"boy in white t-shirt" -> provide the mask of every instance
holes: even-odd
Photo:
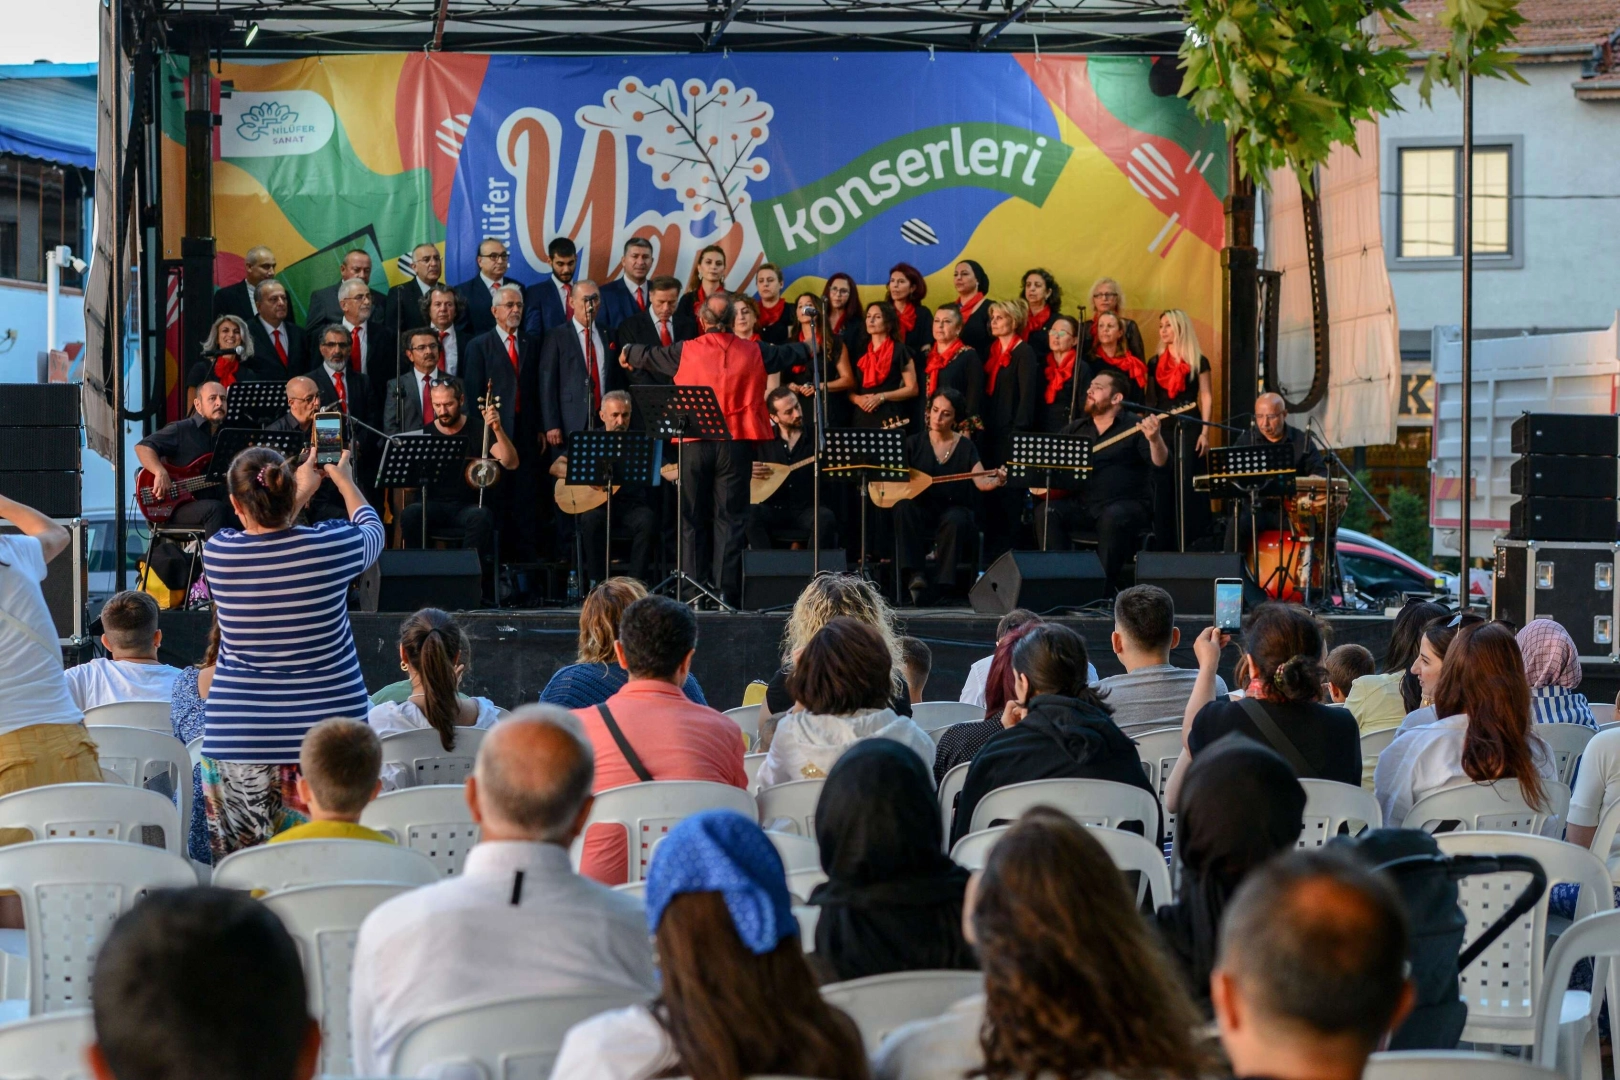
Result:
[[[158,651],[162,636],[159,627],[159,609],[154,599],[146,593],[132,590],[118,593],[107,601],[101,612],[102,633],[99,639],[111,658],[98,658],[65,672],[70,694],[80,710],[112,703],[138,701],[169,701],[179,669],[159,662]]]

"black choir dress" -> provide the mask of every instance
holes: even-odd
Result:
[[[916,316],[909,331],[902,324],[900,338],[914,357],[918,356],[932,344],[932,313],[929,308],[920,304],[912,304]]]
[[[1040,319],[1039,325],[1032,325],[1037,317],[1032,315],[1025,328],[1025,339],[1039,361],[1043,363],[1050,352],[1049,333],[1052,320],[1060,313],[1049,305],[1042,310],[1044,318]]]
[[[915,404],[913,400],[887,401],[881,404],[873,412],[867,412],[855,404],[854,398],[859,395],[895,391],[901,388],[905,369],[910,360],[910,353],[904,344],[895,341],[888,372],[883,379],[869,386],[865,384],[860,366],[861,355],[852,355],[851,361],[857,385],[847,393],[850,412],[849,426],[858,429],[875,429],[897,420],[911,421]]]
[[[926,415],[928,397],[939,390],[952,388],[964,398],[963,415],[958,417],[958,422],[982,416],[984,376],[983,359],[974,349],[963,345],[938,372],[933,386],[929,387],[927,367],[928,356],[920,356],[917,362],[918,368],[920,415]],[[975,431],[978,425],[970,424],[966,430]]]
[[[1165,550],[1187,550],[1198,540],[1209,534],[1212,521],[1208,494],[1193,491],[1192,478],[1204,470],[1195,449],[1200,428],[1197,407],[1199,375],[1211,371],[1207,357],[1200,357],[1196,373],[1189,369],[1182,386],[1174,393],[1160,381],[1159,372],[1163,354],[1147,362],[1146,405],[1157,409],[1170,410],[1190,404],[1196,406],[1176,420],[1166,420],[1162,433],[1171,451],[1171,460],[1165,468],[1154,470],[1154,531]],[[1178,541],[1176,525],[1178,521],[1175,476],[1180,471],[1182,535]]]
[[[987,356],[992,339],[989,327],[989,298],[985,296],[971,313],[965,316],[960,337],[965,343],[982,357]]]
[[[970,550],[970,538],[976,533],[981,494],[973,481],[965,480],[934,485],[915,498],[897,503],[894,514],[903,582],[915,573],[923,573],[933,587],[948,588],[956,583],[960,558]],[[980,461],[979,455],[970,439],[959,436],[949,456],[943,462],[937,458],[928,432],[919,433],[907,439],[908,466],[934,477],[971,472]],[[931,550],[936,557],[931,571],[926,560]]]
[[[991,360],[987,358],[982,417],[984,427],[978,440],[979,453],[987,469],[996,469],[1010,459],[1014,433],[1036,431],[1042,399],[1041,368],[1028,344],[1020,341],[1012,350],[1008,363],[998,371],[992,383],[988,370]],[[986,497],[986,559],[992,559],[1014,546],[1020,529],[1025,488],[1004,486]]]
[[[1056,369],[1049,372],[1051,361],[1050,353],[1042,363],[1040,383],[1039,431],[1050,433],[1058,433],[1076,418],[1085,415],[1085,393],[1092,377],[1092,368],[1076,352],[1073,370],[1056,386],[1050,385]]]

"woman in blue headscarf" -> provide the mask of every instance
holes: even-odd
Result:
[[[677,1075],[699,1080],[737,1080],[762,1073],[845,1080],[868,1080],[869,1066],[858,1029],[849,1017],[822,1000],[803,953],[780,856],[757,823],[733,811],[713,809],[684,820],[662,840],[647,877],[646,912],[656,946],[664,990],[650,1005],[603,1013],[569,1030],[552,1071],[553,1080],[587,1076],[597,1080],[628,1080]]]

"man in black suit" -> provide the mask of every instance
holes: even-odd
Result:
[[[499,400],[499,414],[503,428],[511,433],[520,461],[507,496],[501,500],[503,537],[510,537],[516,561],[532,561],[538,550],[543,511],[550,501],[541,504],[540,478],[544,471],[540,459],[538,434],[541,421],[539,378],[541,342],[522,331],[523,313],[522,287],[509,281],[498,290],[490,311],[495,327],[467,342],[463,379],[468,397],[475,400],[489,388]]]
[[[608,353],[605,336],[596,326],[595,317],[600,300],[599,286],[587,279],[573,284],[574,315],[567,323],[547,334],[542,344],[540,370],[540,399],[542,427],[547,445],[553,452],[560,450],[571,432],[598,426],[602,396],[621,386],[623,369]]]
[[[434,379],[440,376],[440,339],[432,329],[420,329],[406,333],[406,355],[411,364],[411,370],[388,382],[383,398],[381,428],[390,435],[418,429],[435,421],[431,390]]]
[[[337,292],[343,283],[352,279],[369,282],[372,270],[372,260],[364,250],[353,250],[344,255],[340,268],[340,282],[311,294],[305,325],[315,334],[326,324],[341,322],[342,312]],[[387,300],[386,295],[375,290],[369,290],[372,298],[371,318],[380,321],[382,312]]]
[[[254,293],[259,284],[273,276],[276,268],[275,254],[268,248],[261,245],[249,249],[245,256],[246,275],[243,281],[216,289],[213,300],[214,319],[227,315],[235,315],[247,322],[252,321],[257,315]]]
[[[649,284],[648,277],[653,261],[653,249],[650,241],[640,236],[633,236],[623,246],[619,276],[600,288],[601,302],[597,316],[598,327],[611,338],[618,327],[633,316],[647,310]]]
[[[413,278],[389,289],[383,312],[383,323],[392,333],[401,334],[421,324],[419,304],[428,296],[431,289],[441,281],[442,257],[436,245],[429,243],[416,245],[412,252],[412,264]]]
[[[396,340],[392,332],[380,323],[372,320],[372,292],[362,279],[351,279],[339,285],[339,303],[344,317],[338,325],[348,334],[350,346],[349,356],[351,369],[366,376],[367,389],[375,396],[368,401],[366,414],[373,417],[380,412],[380,397],[386,382],[400,373],[404,360],[397,354]]]
[[[261,282],[256,291],[258,315],[247,323],[254,346],[253,362],[257,377],[280,380],[290,376],[303,374],[311,367],[304,331],[289,318],[290,304],[285,286],[272,278]]]
[[[465,306],[460,293],[442,283],[433,287],[419,305],[418,318],[406,325],[406,334],[417,327],[426,326],[434,330],[439,340],[439,371],[447,377],[462,377],[465,373],[465,358],[472,335],[464,329]]]
[[[342,326],[328,325],[319,334],[319,348],[322,360],[309,374],[318,389],[321,409],[337,408],[365,423],[372,423],[371,396],[367,376],[364,372],[354,370],[351,361],[351,337]]]
[[[659,494],[647,485],[623,485],[609,496],[610,507],[606,504],[578,515],[572,519],[578,532],[584,564],[582,571],[583,582],[593,586],[608,577],[607,527],[609,510],[615,535],[629,535],[631,542],[630,575],[645,583],[651,583],[659,529]],[[621,432],[630,430],[632,403],[627,391],[615,390],[604,394],[595,426],[611,432]],[[567,480],[567,457],[563,455],[554,459],[549,470],[550,476]]]
[[[509,254],[505,244],[498,239],[486,238],[479,244],[477,262],[479,273],[474,277],[455,286],[455,291],[461,296],[464,306],[464,320],[461,325],[464,332],[472,337],[495,330],[496,321],[491,312],[496,302],[495,291],[507,282],[506,274],[509,263]]]
[[[614,339],[613,358],[615,366],[624,347],[633,344],[649,346],[667,345],[693,339],[699,334],[696,322],[691,317],[675,312],[682,287],[678,279],[670,276],[660,276],[650,279],[648,310],[634,315],[617,327],[613,334]],[[649,370],[628,372],[628,383],[670,385],[670,378]]]

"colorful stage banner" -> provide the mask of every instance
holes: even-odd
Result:
[[[472,278],[478,239],[498,236],[512,249],[511,277],[526,283],[544,278],[546,242],[566,234],[581,247],[579,274],[604,282],[615,272],[624,240],[642,235],[654,243],[656,271],[686,279],[700,248],[719,243],[730,256],[729,286],[747,289],[759,263],[783,266],[790,296],[845,270],[875,299],[898,261],[917,265],[929,284],[928,306],[949,300],[954,262],[973,257],[988,270],[992,297],[1017,295],[1024,271],[1043,266],[1060,280],[1071,313],[1100,275],[1116,277],[1152,351],[1160,309],[1179,306],[1191,313],[1207,353],[1217,356],[1226,159],[1222,131],[1197,121],[1182,100],[1151,93],[1146,58],[918,54],[820,54],[579,58],[421,54],[316,57],[269,65],[225,64],[214,178],[220,285],[241,279],[246,249],[262,243],[274,251],[299,313],[312,290],[333,283],[342,253],[360,247],[372,253],[375,288],[405,280],[411,248],[424,241],[442,245],[449,282]],[[166,249],[177,259],[183,190],[183,102],[164,102]],[[172,76],[183,75],[185,58],[168,59]]]

